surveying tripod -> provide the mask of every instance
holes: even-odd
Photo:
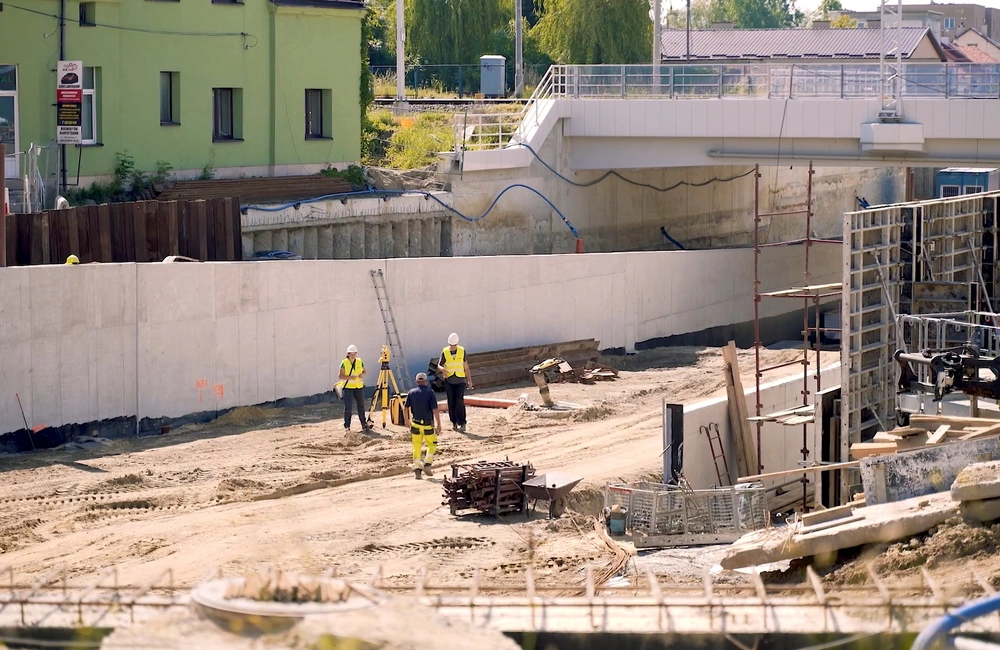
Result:
[[[373,429],[375,412],[381,409],[382,417],[382,428],[386,429],[386,413],[391,409],[402,409],[402,402],[397,383],[390,366],[390,348],[387,344],[381,348],[381,355],[379,359],[380,369],[377,379],[368,418],[368,427]],[[389,417],[394,424],[402,422],[400,413],[399,418]],[[393,391],[390,394],[390,383]]]

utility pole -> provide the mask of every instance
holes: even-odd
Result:
[[[524,88],[523,61],[523,52],[522,13],[523,13],[522,0],[514,0],[515,10],[515,96],[519,98],[523,95]]]
[[[396,102],[400,103],[405,101],[405,37],[404,12],[404,0],[396,0],[396,77],[397,81],[396,98]]]
[[[654,80],[654,86],[656,94],[660,93],[661,84],[660,67],[662,56],[662,0],[653,0],[653,32],[652,55],[652,61]]]
[[[60,0],[59,29],[59,60],[62,61],[66,60],[65,47],[65,35],[66,27],[65,23],[66,11],[66,0]],[[67,184],[66,147],[63,143],[60,147],[60,194],[65,193]],[[82,69],[79,74],[83,75]]]
[[[690,43],[691,33],[691,7],[690,0],[687,0],[686,7],[686,60],[690,61],[691,48]]]

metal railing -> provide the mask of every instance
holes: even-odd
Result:
[[[689,64],[652,66],[648,65],[554,65],[549,68],[520,112],[503,114],[468,114],[456,120],[456,146],[471,150],[505,148],[525,121],[537,126],[542,117],[541,100],[586,98],[591,99],[682,99],[729,98],[752,99],[819,98],[857,99],[881,97],[882,89],[878,64],[765,64],[725,65]],[[904,63],[900,91],[903,98],[1000,99],[1000,64],[956,63]]]
[[[882,90],[878,64],[775,64],[713,65],[693,64],[653,66],[649,65],[609,65],[553,66],[550,71],[553,85],[552,96],[558,98],[758,98],[762,99],[803,98],[878,98]],[[903,65],[900,93],[902,97],[981,99],[1000,99],[1000,64],[952,63],[912,63]]]

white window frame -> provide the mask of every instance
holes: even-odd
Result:
[[[956,19],[953,17],[945,17],[942,21],[942,29],[947,30],[951,30],[955,29]]]
[[[961,186],[953,184],[944,184],[940,186],[940,191],[941,193],[940,198],[953,198],[961,196]],[[951,195],[948,195],[945,193],[946,189],[952,189],[955,193]]]
[[[19,106],[17,86],[15,81],[15,90],[11,91],[5,90],[0,90],[0,97],[13,97],[14,105],[14,151],[7,152],[5,163],[5,176],[9,179],[16,179],[20,178],[19,167],[20,156],[18,154],[19,150]],[[10,64],[15,66],[15,76],[19,70],[16,64]]]
[[[83,93],[83,102],[87,103],[87,97],[90,97],[91,107],[91,130],[94,138],[88,139],[84,138],[81,142],[82,145],[96,145],[98,142],[98,113],[99,109],[96,92],[97,80],[97,68],[91,67],[94,88],[88,89],[84,86]],[[83,112],[81,106],[81,118]]]
[[[963,188],[963,194],[967,195],[972,194],[980,193],[984,191],[983,187],[979,185],[965,185]]]

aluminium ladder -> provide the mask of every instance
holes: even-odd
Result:
[[[386,288],[385,279],[382,269],[374,269],[370,271],[386,334],[386,340],[390,349],[392,370],[398,381],[401,390],[406,391],[412,383],[395,320]]]

